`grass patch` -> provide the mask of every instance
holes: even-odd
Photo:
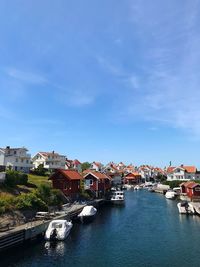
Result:
[[[51,187],[51,181],[48,180],[49,177],[47,176],[39,176],[31,174],[28,174],[28,185],[29,183],[31,188],[31,184],[34,185],[36,185],[38,187],[43,184],[50,185]]]

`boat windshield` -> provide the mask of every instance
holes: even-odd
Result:
[[[61,227],[63,226],[62,223],[52,223],[52,228],[57,229],[63,228]]]

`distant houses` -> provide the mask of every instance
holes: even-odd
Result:
[[[38,152],[32,159],[33,164],[34,168],[38,168],[39,165],[43,165],[44,168],[49,170],[52,171],[56,169],[65,169],[65,165],[66,157],[57,153],[54,151],[50,152]]]
[[[31,161],[31,155],[27,153],[28,151],[29,150],[24,147],[17,148],[13,148],[9,146],[5,147],[7,148],[0,148],[0,166],[1,170],[5,169],[9,169],[17,171],[20,171],[25,173],[29,173],[30,169],[33,168],[33,165]]]
[[[27,173],[41,166],[53,174],[50,177],[53,187],[61,190],[66,196],[73,197],[79,194],[80,190],[80,184],[83,183],[85,189],[93,192],[95,196],[103,196],[112,186],[121,186],[123,183],[131,185],[135,185],[142,182],[153,181],[160,181],[159,179],[170,181],[191,181],[200,180],[200,171],[198,171],[196,166],[190,165],[170,166],[164,169],[147,165],[142,165],[137,167],[131,164],[127,165],[122,162],[116,163],[112,162],[112,161],[104,165],[100,162],[94,161],[91,163],[86,162],[82,163],[77,159],[70,159],[65,156],[54,151],[46,152],[38,152],[31,158],[27,148],[23,147],[12,147],[8,146],[4,148],[0,148],[0,183],[5,179],[5,174],[2,173],[8,169]],[[182,186],[182,190],[188,192],[199,195],[199,186],[195,185],[187,184]],[[84,171],[82,173],[82,166]]]
[[[190,166],[180,165],[182,166],[174,167],[168,167],[166,171],[167,175],[167,181],[171,181],[178,180],[182,181],[195,180],[199,180],[200,178],[200,173],[195,166]]]

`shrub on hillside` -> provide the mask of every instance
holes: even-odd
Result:
[[[15,187],[17,184],[22,185],[26,185],[28,181],[28,176],[27,174],[12,170],[8,170],[6,173],[5,184],[10,187]]]
[[[45,169],[43,164],[40,164],[40,165],[29,173],[34,174],[40,176],[46,176],[47,175],[47,171],[48,171],[46,168]]]
[[[23,194],[19,196],[15,199],[16,208],[20,210],[32,209],[36,210],[47,211],[48,209],[47,205],[46,204],[42,199],[38,198],[36,194],[35,193],[32,193],[28,194]]]
[[[18,184],[23,185],[27,185],[28,181],[28,175],[24,173],[18,173],[17,185]]]

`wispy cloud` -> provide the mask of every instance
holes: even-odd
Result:
[[[43,77],[41,75],[30,72],[28,72],[14,68],[8,68],[7,70],[6,68],[6,73],[12,78],[19,80],[23,82],[30,83],[38,84],[42,84],[47,82],[47,80]]]
[[[199,72],[200,58],[200,34],[199,30],[200,16],[200,1],[185,1],[181,4],[177,1],[173,1],[165,2],[162,6],[158,0],[154,0],[154,5],[143,0],[141,1],[137,0],[133,2],[129,1],[132,8],[132,13],[130,20],[133,27],[133,31],[130,35],[136,36],[137,47],[142,47],[142,50],[138,49],[137,60],[139,57],[140,70],[131,68],[125,74],[123,70],[117,70],[104,61],[99,62],[114,74],[119,75],[123,78],[126,77],[125,82],[129,81],[129,85],[138,90],[129,94],[124,100],[124,105],[120,112],[131,120],[139,117],[141,119],[169,125],[172,127],[186,130],[195,135],[200,135],[200,109],[198,108],[200,100],[200,92],[199,88],[200,80]]]

